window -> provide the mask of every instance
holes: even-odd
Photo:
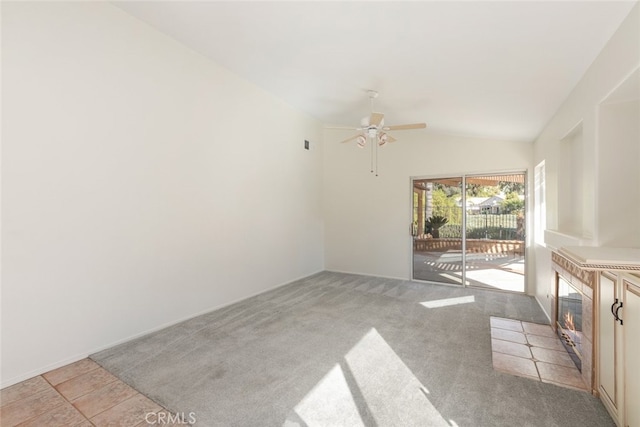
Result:
[[[534,216],[535,222],[534,226],[535,236],[535,242],[540,245],[544,245],[544,231],[546,228],[546,205],[545,196],[546,198],[545,189],[545,162],[543,161],[535,167],[534,176]]]

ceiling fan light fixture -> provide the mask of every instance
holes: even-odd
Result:
[[[385,115],[380,112],[376,112],[373,101],[378,95],[377,91],[369,90],[367,92],[369,96],[371,105],[371,114],[367,117],[363,117],[360,122],[360,127],[324,127],[330,129],[352,129],[360,132],[340,142],[343,143],[348,143],[355,140],[358,148],[365,148],[368,139],[371,141],[371,172],[378,176],[378,147],[384,146],[388,143],[393,143],[398,140],[385,132],[390,131],[396,131],[418,129],[422,129],[426,127],[426,123],[417,123],[394,125],[385,125]]]
[[[378,145],[380,146],[384,146],[388,141],[388,137],[386,133],[382,132],[378,134]]]

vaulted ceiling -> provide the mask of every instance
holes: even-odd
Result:
[[[485,138],[531,141],[538,135],[585,72],[636,2],[632,1],[531,1],[327,2],[245,2],[139,1],[113,4],[325,123],[333,125],[356,126],[370,111],[368,88],[380,92],[374,108],[386,114],[386,124],[426,122],[430,131]]]

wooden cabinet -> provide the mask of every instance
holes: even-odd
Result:
[[[624,425],[631,427],[640,426],[640,277],[622,275],[623,307],[622,309],[624,346],[624,384],[625,410]]]
[[[640,427],[640,360],[638,356],[640,352],[640,277],[630,274],[605,271],[600,273],[598,299],[598,389],[601,399],[612,416],[617,425],[623,427]]]
[[[618,425],[618,421],[623,410],[621,398],[622,393],[623,375],[621,368],[623,361],[623,354],[620,350],[622,342],[622,334],[618,322],[615,317],[615,311],[621,299],[617,275],[602,271],[599,282],[599,299],[598,322],[599,329],[598,358],[599,384],[598,391],[603,402]]]
[[[614,420],[619,427],[640,427],[640,248],[591,247],[576,246],[560,248],[558,252],[552,253],[552,259],[562,268],[586,283],[590,280],[594,283],[595,311],[593,319],[596,329],[594,334],[596,347],[594,352],[596,385],[595,389]]]

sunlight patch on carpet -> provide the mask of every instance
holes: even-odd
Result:
[[[371,328],[347,353],[342,360],[337,363],[295,407],[294,412],[305,425],[402,425],[409,423],[416,425],[443,426],[451,426],[428,399],[426,389],[375,328]],[[290,425],[296,422],[291,419],[284,425]]]
[[[475,303],[475,297],[472,295],[468,296],[443,299],[430,301],[421,302],[420,304],[425,307],[430,308],[438,308],[442,307],[462,304],[471,303]]]

